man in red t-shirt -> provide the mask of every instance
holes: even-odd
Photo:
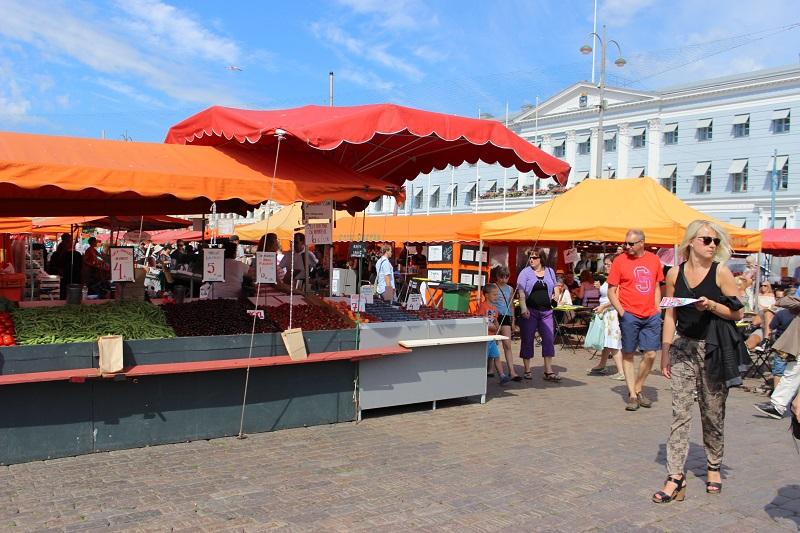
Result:
[[[625,245],[626,253],[620,255],[614,260],[608,279],[608,298],[618,313],[622,342],[623,370],[630,397],[625,410],[634,411],[641,407],[650,408],[652,402],[642,392],[645,380],[650,372],[660,343],[662,322],[659,307],[661,296],[660,282],[665,278],[659,257],[645,249],[645,235],[641,229],[632,229],[627,232]],[[645,354],[639,366],[638,375],[635,371],[633,357],[637,349]]]

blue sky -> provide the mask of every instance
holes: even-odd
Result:
[[[73,136],[120,138],[160,142],[170,125],[212,104],[257,108],[280,108],[328,102],[328,71],[335,71],[335,104],[350,105],[388,101],[443,112],[474,116],[480,111],[503,117],[507,102],[512,112],[591,76],[591,58],[577,52],[592,28],[593,0],[420,1],[416,0],[237,1],[97,0],[0,0],[0,129]],[[738,1],[654,0],[599,0],[599,21],[608,25],[609,38],[619,41],[628,65],[620,70],[609,63],[610,84],[656,89],[705,78],[798,63],[800,55],[800,16],[795,0]]]

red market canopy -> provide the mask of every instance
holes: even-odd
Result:
[[[308,106],[284,110],[259,111],[213,106],[171,127],[164,142],[175,144],[194,144],[212,146],[229,146],[232,142],[270,148],[276,143],[276,133],[283,130],[286,141],[281,143],[281,154],[285,145],[298,152],[322,152],[334,163],[397,185],[435,169],[442,170],[448,166],[481,161],[490,164],[498,163],[505,167],[515,167],[521,172],[533,172],[540,178],[554,177],[562,185],[566,183],[570,170],[568,164],[540,150],[497,121],[468,118],[414,109],[391,104],[376,104],[350,107]]]
[[[278,176],[273,181],[275,151],[262,155],[236,146],[220,148],[102,140],[0,132],[0,212],[5,216],[57,216],[93,213],[118,215],[175,214],[208,212],[212,203],[216,201],[218,211],[243,213],[268,200],[284,203],[299,201],[317,202],[329,199],[356,209],[383,195],[402,195],[399,188],[332,163],[318,154],[281,152]]]
[[[774,255],[796,255],[800,254],[800,229],[765,229],[761,231],[762,235],[762,251]]]

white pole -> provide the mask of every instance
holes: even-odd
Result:
[[[475,162],[476,174],[476,181],[474,210],[476,213],[478,212],[480,195],[480,181],[479,166],[480,160]],[[480,109],[478,109],[478,119],[482,118],[481,117]]]
[[[454,166],[451,165],[451,174],[450,193],[451,197],[450,206],[450,214],[453,215],[454,206],[457,200],[454,188],[455,185],[454,180]]]
[[[482,239],[479,242],[479,250],[478,273],[478,279],[476,284],[478,289],[478,302],[480,302],[481,291],[482,285],[482,281],[483,271],[482,273],[483,263],[482,258],[484,243]]]
[[[594,83],[594,58],[595,50],[597,50],[597,36],[593,34],[592,38],[593,42],[592,51],[592,83]],[[597,33],[597,0],[594,0],[594,22],[592,25],[592,33]]]
[[[427,198],[425,199],[426,203],[426,215],[430,215],[430,209],[431,187],[431,173],[428,173],[427,178]]]
[[[329,107],[333,107],[334,103],[334,72],[330,70],[329,75]]]
[[[507,168],[504,167],[503,190],[503,205],[502,210],[506,212],[506,207],[507,185]],[[506,109],[505,124],[506,128],[508,127],[509,113],[508,101],[506,104]]]

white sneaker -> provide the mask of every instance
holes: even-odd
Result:
[[[623,373],[619,372],[615,374],[608,377],[611,379],[621,381],[625,381],[625,377]]]

